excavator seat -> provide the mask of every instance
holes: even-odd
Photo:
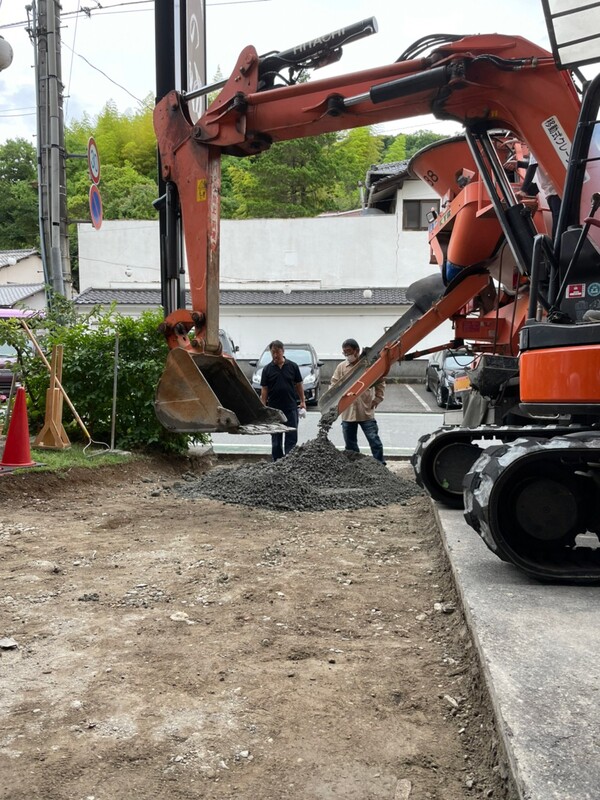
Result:
[[[155,402],[155,411],[160,422],[169,430],[182,433],[219,432],[250,434],[279,433],[290,429],[282,412],[263,405],[234,359],[205,353],[197,353],[178,347],[170,350],[165,368],[158,385]]]

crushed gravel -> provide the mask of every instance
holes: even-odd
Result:
[[[321,511],[382,506],[403,502],[423,493],[416,484],[393,474],[382,464],[370,456],[339,450],[325,436],[321,435],[315,439],[298,446],[286,457],[274,462],[246,465],[235,468],[221,467],[208,472],[196,481],[176,485],[173,490],[182,497],[191,498],[206,497],[233,504],[259,507],[276,510],[305,511]]]

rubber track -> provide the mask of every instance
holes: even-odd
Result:
[[[503,560],[511,563],[530,576],[542,581],[587,584],[600,583],[600,548],[594,549],[597,544],[593,535],[600,533],[600,432],[559,437],[547,441],[539,438],[524,438],[486,450],[465,477],[465,519],[491,550]],[[527,476],[537,476],[547,468],[557,469],[572,482],[583,487],[574,525],[574,531],[568,542],[561,541],[557,543],[552,541],[552,521],[545,520],[542,509],[539,517],[549,528],[534,539],[521,532],[514,522],[514,492]],[[586,534],[586,546],[576,546],[575,535]]]
[[[575,431],[586,430],[579,427],[550,425],[546,426],[532,425],[528,426],[481,426],[477,428],[464,428],[456,426],[445,426],[421,437],[410,460],[414,470],[417,483],[434,499],[442,504],[452,508],[463,508],[463,479],[469,469],[486,447],[502,443],[512,442],[521,437],[532,437],[545,439],[569,434]],[[441,482],[436,460],[440,454],[455,445],[460,445],[465,457],[464,446],[480,440],[488,441],[489,445],[477,445],[479,452],[474,454],[472,461],[463,472],[454,477],[452,489]]]

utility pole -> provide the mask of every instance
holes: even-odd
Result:
[[[33,16],[30,32],[36,55],[36,86],[38,105],[38,143],[41,251],[45,274],[54,292],[71,300],[72,288],[68,231],[66,186],[66,158],[64,137],[63,92],[61,57],[60,15],[61,7],[58,0],[38,0],[30,6]]]
[[[205,0],[155,0],[156,98],[157,102],[173,89],[183,92],[206,85],[206,43]],[[185,276],[183,266],[183,248],[182,225],[178,193],[174,183],[163,181],[159,157],[158,181],[159,199],[155,204],[159,212],[160,258],[161,268],[161,301],[166,315],[179,308],[185,308]],[[200,117],[204,109],[204,96],[194,100],[189,109],[191,117],[195,121]]]

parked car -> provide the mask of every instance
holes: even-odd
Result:
[[[284,343],[285,358],[298,364],[303,380],[304,393],[307,404],[317,405],[321,388],[321,369],[323,362],[318,359],[315,349],[311,344],[290,344]],[[273,359],[267,346],[257,361],[250,361],[249,364],[255,368],[250,381],[254,389],[260,396],[261,390],[261,377],[263,368]]]
[[[463,373],[472,363],[475,355],[464,350],[447,350],[438,351],[431,356],[428,363],[426,374],[426,390],[434,392],[437,405],[444,408],[458,408],[462,406],[462,400],[454,392],[454,381],[459,373]]]
[[[224,329],[219,329],[219,337],[223,350],[223,355],[225,355],[235,359],[236,358],[235,354],[239,351],[239,347],[235,345],[233,339],[229,335]]]
[[[0,343],[0,396],[8,396],[13,380],[13,375],[14,367],[17,361],[17,354],[15,348],[8,344],[4,343]]]

